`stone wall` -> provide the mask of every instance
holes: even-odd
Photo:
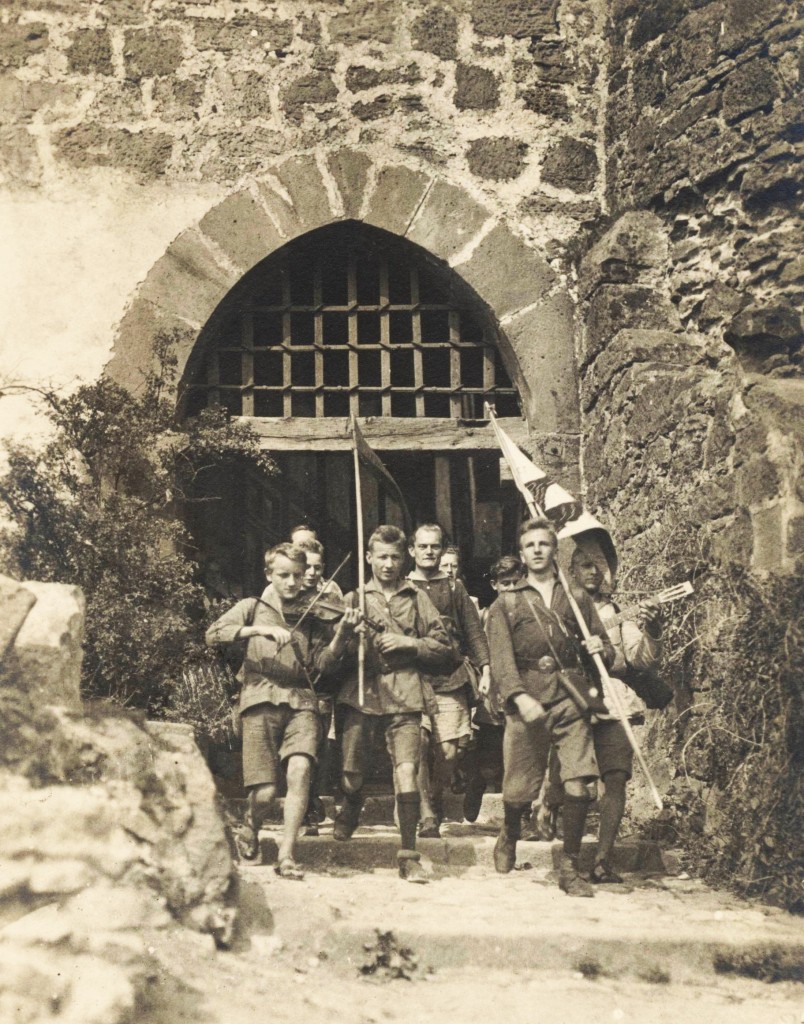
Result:
[[[0,335],[16,359],[7,361],[19,378],[63,381],[95,377],[108,358],[114,329],[134,291],[177,234],[198,222],[213,206],[292,154],[328,155],[346,146],[365,152],[376,166],[391,162],[458,186],[510,224],[517,235],[566,275],[568,246],[600,213],[602,200],[602,7],[580,0],[523,4],[517,0],[451,0],[441,3],[236,2],[228,0],[205,4],[64,0],[8,6],[0,49],[0,109],[3,123],[0,209],[17,243],[17,270],[7,285],[9,313]],[[4,412],[18,420],[19,408],[6,401]]]
[[[712,2],[639,4],[621,0],[610,8],[606,191],[613,223],[582,260],[580,282],[585,327],[580,359],[586,435],[585,470],[591,501],[609,512],[626,547],[636,551],[673,509],[701,528],[702,556],[749,565],[760,570],[793,571],[802,555],[802,403],[801,359],[802,235],[795,213],[800,187],[794,147],[801,138],[798,33],[794,7],[785,3]]]
[[[231,939],[233,866],[211,778],[188,726],[149,723],[118,708],[82,707],[78,695],[84,600],[76,588],[58,584],[19,584],[0,576],[0,818],[4,825],[0,839],[0,1017],[5,1020],[52,1020],[66,1024],[115,1024],[132,1019],[151,972],[145,932],[183,924],[211,934],[219,944]]]

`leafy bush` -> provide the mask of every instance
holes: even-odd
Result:
[[[800,578],[757,575],[740,566],[711,564],[699,531],[686,521],[682,510],[673,509],[666,518],[675,528],[641,537],[640,563],[632,561],[623,574],[626,588],[650,590],[692,577],[696,596],[672,608],[665,632],[664,672],[677,689],[676,706],[654,721],[651,742],[674,759],[677,774],[665,798],[665,810],[645,828],[652,837],[682,843],[687,850],[689,866],[710,880],[802,913],[804,907],[802,888],[804,801],[804,584]]]
[[[272,460],[260,450],[257,436],[248,427],[232,422],[222,408],[205,409],[198,417],[179,423],[165,391],[175,367],[169,338],[159,343],[155,369],[136,395],[104,377],[65,397],[47,388],[40,392],[54,430],[39,449],[14,444],[7,453],[8,468],[0,478],[0,498],[8,520],[0,535],[0,560],[4,571],[22,578],[78,584],[87,600],[83,693],[86,698],[105,698],[160,714],[171,701],[186,662],[210,657],[203,647],[204,593],[198,582],[191,541],[183,522],[185,511],[216,468],[249,465],[264,475],[276,472]]]

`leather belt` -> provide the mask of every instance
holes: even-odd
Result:
[[[527,670],[536,670],[545,673],[555,672],[558,668],[558,663],[551,655],[545,655],[534,661],[525,661],[520,663],[520,667]]]

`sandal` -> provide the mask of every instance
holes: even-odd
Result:
[[[233,830],[233,835],[236,851],[240,859],[246,861],[255,861],[260,853],[260,846],[257,832],[249,823],[244,823]]]
[[[294,860],[290,857],[285,857],[275,867],[275,873],[281,878],[289,880],[302,880],[304,877],[304,872]]]

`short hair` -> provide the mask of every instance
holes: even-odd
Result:
[[[292,528],[287,536],[292,537],[295,532],[302,531],[307,531],[317,535],[316,529],[308,522],[301,522]]]
[[[371,551],[375,543],[392,544],[398,546],[404,554],[407,548],[407,542],[405,533],[399,527],[389,524],[384,524],[377,527],[368,539],[367,549]]]
[[[276,558],[281,555],[291,561],[301,565],[306,566],[306,553],[303,548],[290,542],[283,542],[267,550],[264,557],[264,563],[267,571],[271,571]]]
[[[521,539],[524,534],[536,530],[542,530],[550,534],[552,538],[554,547],[557,547],[558,541],[556,530],[552,522],[545,517],[526,519],[521,525],[518,532],[518,539],[521,543]]]
[[[295,546],[302,548],[306,552],[316,553],[324,557],[324,546],[319,540],[311,540],[307,541],[296,542]]]
[[[457,546],[453,545],[447,545],[442,552],[442,558],[443,555],[452,554],[456,555],[460,563],[461,555],[460,550]]]
[[[437,523],[424,523],[417,526],[413,532],[410,539],[410,544],[414,545],[417,534],[422,531],[435,532],[439,533],[440,541],[443,545],[445,535],[442,527]]]
[[[507,555],[502,557],[492,565],[489,574],[489,579],[495,582],[502,577],[515,574],[519,576],[524,576],[525,568],[519,558],[513,555]]]

